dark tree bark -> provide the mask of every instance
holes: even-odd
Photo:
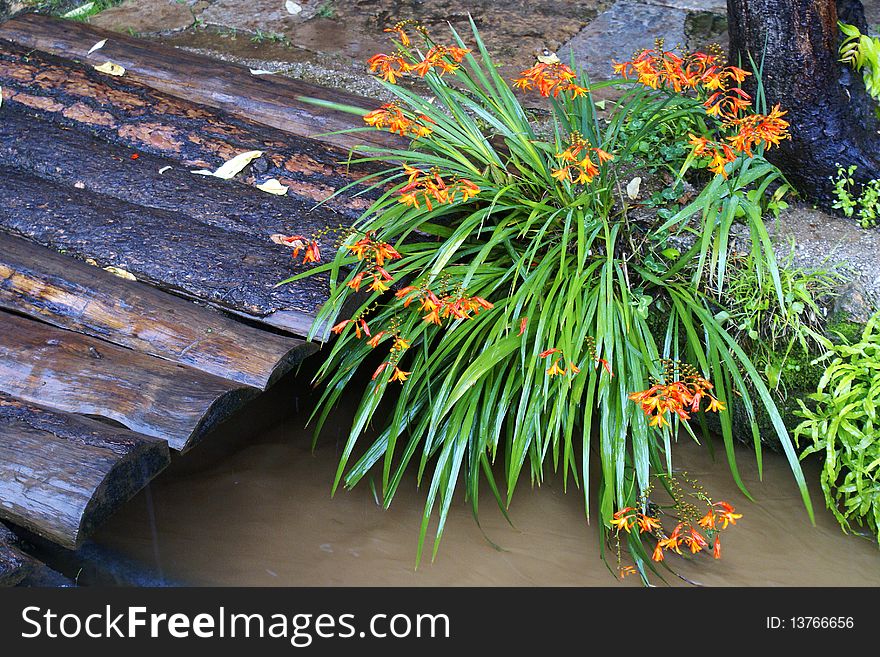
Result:
[[[783,142],[780,148],[768,151],[768,156],[786,175],[802,195],[827,206],[832,202],[833,178],[839,166],[857,165],[855,178],[861,184],[880,177],[880,126],[874,113],[875,102],[867,95],[860,75],[838,61],[839,35],[837,20],[854,24],[864,32],[866,25],[862,4],[857,0],[772,0],[727,0],[729,21],[731,61],[749,69],[749,56],[760,65],[763,57],[762,81],[769,106],[779,103],[788,113],[792,138]]]

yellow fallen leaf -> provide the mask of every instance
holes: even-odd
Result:
[[[135,276],[129,272],[121,268],[116,267],[112,266],[107,266],[109,267],[104,267],[104,270],[114,275],[124,279],[133,281],[137,280]]]
[[[86,263],[93,266],[98,266],[98,265],[97,261],[92,258],[89,258],[85,260]]]
[[[268,193],[278,195],[285,195],[289,188],[283,185],[275,178],[272,178],[256,186],[257,188]]]
[[[202,175],[212,176],[224,179],[231,179],[249,164],[253,160],[263,155],[263,151],[250,151],[239,154],[226,162],[214,171],[203,169],[191,171],[192,173]]]
[[[121,76],[125,74],[125,68],[117,64],[108,61],[103,64],[94,67],[94,69],[100,72],[115,76]]]
[[[635,200],[638,198],[640,191],[640,187],[642,180],[640,177],[635,177],[628,183],[626,187],[626,191],[628,196],[631,200]]]

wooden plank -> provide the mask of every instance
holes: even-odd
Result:
[[[50,324],[80,332],[141,352],[169,360],[246,385],[264,389],[316,350],[316,346],[297,339],[262,331],[141,283],[127,280],[19,238],[0,232],[0,307],[38,318]]]
[[[86,418],[56,411],[0,394],[0,517],[70,549],[78,547],[86,536],[139,491],[171,462],[166,442]]]
[[[14,534],[0,522],[0,588],[15,586],[27,577],[33,571],[34,561],[16,547]]]
[[[267,235],[245,230],[225,230],[172,211],[146,208],[85,190],[61,186],[7,167],[0,188],[0,228],[27,237],[37,243],[82,259],[93,258],[101,267],[114,266],[130,272],[142,281],[254,317],[264,317],[278,311],[302,314],[307,324],[326,299],[327,275],[317,275],[302,285],[274,286],[285,277],[306,267],[291,260],[289,249],[272,244]],[[228,217],[246,226],[247,217]]]
[[[14,397],[57,410],[112,419],[133,431],[165,440],[174,450],[185,451],[195,445],[205,434],[258,393],[256,388],[240,385],[200,371],[110,344],[81,334],[52,327],[30,319],[0,311],[0,391]]]
[[[358,144],[398,147],[403,141],[392,135],[376,131],[330,135],[326,133],[363,125],[356,115],[316,107],[299,100],[304,96],[370,109],[377,105],[376,101],[281,76],[253,76],[247,67],[217,60],[160,44],[97,28],[82,22],[66,21],[34,14],[26,14],[0,25],[0,37],[28,48],[40,50],[71,59],[96,64],[111,61],[124,67],[128,77],[165,93],[229,112],[296,135],[315,138],[349,149]],[[103,48],[88,57],[88,50],[101,39],[108,39]]]
[[[126,149],[119,164],[146,153],[166,158],[188,170],[205,169],[213,170],[234,156],[246,151],[261,151],[263,155],[224,187],[233,199],[240,184],[250,186],[274,177],[289,188],[288,196],[297,197],[302,209],[327,201],[322,207],[334,211],[333,224],[344,219],[348,224],[368,207],[374,194],[357,183],[358,179],[375,170],[375,166],[347,164],[348,154],[325,143],[282,133],[239,117],[160,93],[125,76],[115,77],[97,72],[90,66],[84,66],[37,51],[32,52],[0,39],[0,74],[5,114],[8,108],[20,108],[51,123],[81,131]],[[353,184],[345,193],[328,200],[335,192]],[[27,137],[35,140],[40,136],[29,130]],[[63,168],[67,163],[55,161],[55,166]],[[205,179],[190,173],[193,178]]]

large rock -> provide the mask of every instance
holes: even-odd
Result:
[[[108,9],[90,18],[88,22],[99,27],[120,32],[132,31],[139,34],[171,32],[189,28],[195,21],[193,10],[188,3],[181,3],[174,0],[125,0],[122,4]],[[203,7],[196,6],[196,12]],[[197,3],[205,7],[205,2]]]

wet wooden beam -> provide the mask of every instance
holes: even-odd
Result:
[[[230,198],[235,196],[234,189],[242,184],[252,186],[274,177],[290,189],[287,195],[298,197],[301,207],[309,208],[326,201],[323,207],[334,211],[348,223],[362,214],[371,202],[371,193],[357,183],[338,196],[328,200],[335,192],[354,183],[376,169],[365,165],[348,166],[348,152],[308,138],[283,133],[240,117],[161,93],[135,81],[129,76],[115,77],[95,71],[90,65],[82,65],[0,40],[0,75],[5,113],[8,108],[24,109],[47,122],[86,133],[125,149],[123,161],[147,153],[164,158],[188,170],[203,169],[213,170],[236,155],[248,151],[260,151],[264,154],[226,185]],[[39,135],[29,130],[28,138],[38,139]],[[67,164],[59,160],[54,165],[63,168]]]
[[[358,116],[343,112],[320,108],[302,101],[303,96],[369,109],[376,107],[376,101],[281,76],[253,76],[247,67],[213,59],[160,44],[97,28],[82,22],[66,21],[34,14],[27,14],[0,25],[0,38],[9,40],[29,49],[36,49],[96,65],[109,60],[124,67],[129,78],[174,96],[229,112],[292,134],[319,139],[346,149],[365,143],[377,146],[397,146],[403,142],[392,135],[375,131],[329,135],[325,133],[363,125]],[[89,56],[87,51],[101,39],[108,39],[104,47]]]
[[[265,318],[279,311],[299,317],[307,325],[327,298],[327,276],[316,275],[303,284],[275,287],[276,283],[305,267],[291,260],[290,249],[273,244],[266,235],[248,229],[248,217],[228,217],[242,226],[240,230],[229,230],[202,222],[170,210],[147,208],[83,189],[63,186],[12,168],[5,168],[0,189],[0,228],[83,260],[92,259],[101,267],[114,266],[132,273],[139,280],[252,317]]]
[[[166,442],[83,417],[56,411],[0,393],[0,517],[72,550],[80,545],[85,537],[139,491],[171,462]]]
[[[0,392],[30,403],[43,405],[55,410],[112,419],[133,431],[164,440],[175,450],[184,451],[194,446],[215,426],[257,395],[256,388],[233,383],[215,376],[70,331],[59,329],[34,320],[0,311]]]
[[[15,586],[23,580],[32,572],[35,562],[15,546],[15,535],[0,522],[0,588]]]
[[[0,231],[0,307],[37,318],[50,324],[100,338],[109,342],[184,365],[242,384],[264,389],[295,366],[317,347],[298,339],[263,331],[142,283],[126,280],[78,260]]]

